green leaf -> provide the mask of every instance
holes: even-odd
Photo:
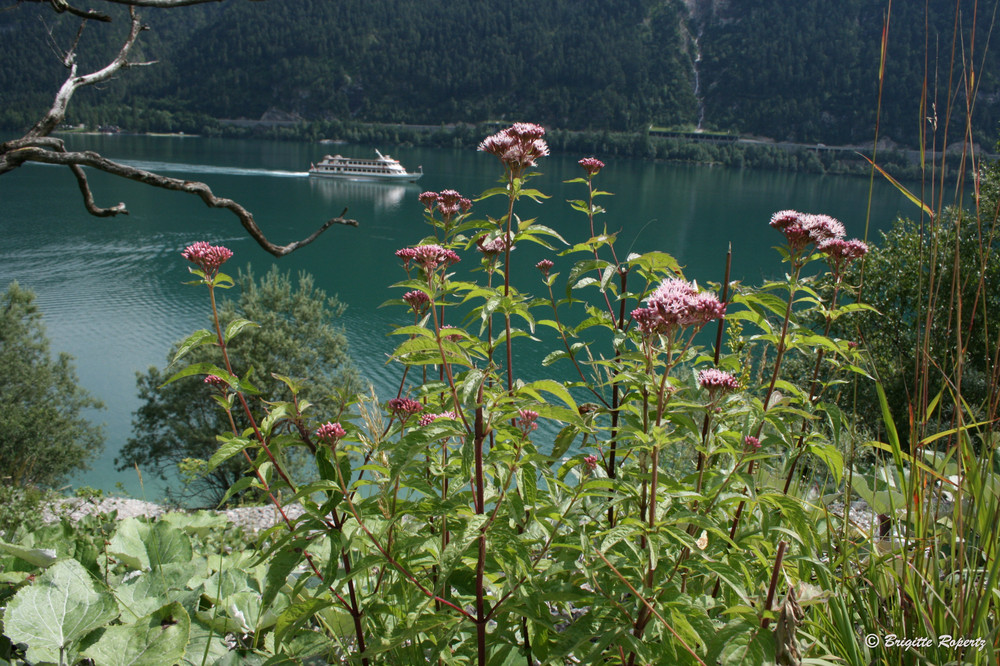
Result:
[[[192,558],[192,549],[190,540],[186,534],[165,522],[159,522],[151,525],[136,518],[129,518],[120,522],[108,546],[108,552],[122,562],[134,569],[145,570],[165,564],[190,562]]]
[[[144,572],[118,585],[114,590],[122,615],[122,621],[134,622],[159,608],[166,602],[196,603],[200,596],[200,591],[187,589],[187,583],[198,573],[191,567],[191,563],[164,565],[155,571]]]
[[[159,666],[176,663],[183,659],[190,634],[190,617],[179,603],[175,602],[162,607],[133,624],[106,628],[95,643],[85,649],[82,654],[102,666]]]
[[[234,437],[227,435],[223,443],[209,461],[206,472],[210,472],[224,462],[242,451],[249,446],[255,444],[250,439],[243,437]]]
[[[265,608],[269,606],[286,583],[287,577],[295,568],[304,557],[304,553],[300,547],[293,550],[283,550],[272,558],[268,565],[264,590],[260,604]]]
[[[203,536],[213,531],[223,531],[229,523],[225,516],[209,511],[201,510],[193,513],[170,512],[161,516],[160,521],[171,525],[189,534]]]
[[[201,329],[191,334],[182,342],[177,351],[172,358],[171,363],[175,362],[197,347],[208,344],[213,344],[217,341],[217,337],[215,333],[205,329]]]
[[[57,560],[57,555],[55,549],[32,548],[8,543],[0,540],[0,550],[4,551],[35,566],[44,568],[49,566]]]
[[[579,408],[569,392],[562,383],[552,380],[543,379],[531,383],[525,386],[522,390],[532,394],[541,402],[545,402],[537,392],[544,391],[554,395],[563,401],[565,405],[574,410]]]
[[[232,387],[236,382],[236,378],[214,364],[210,363],[197,363],[189,366],[183,369],[172,376],[157,388],[161,388],[182,378],[194,375],[216,375],[227,381]]]
[[[244,476],[234,483],[226,492],[219,504],[219,506],[223,506],[231,497],[236,495],[243,491],[252,485],[257,479],[251,476]]]
[[[828,443],[809,443],[808,450],[813,454],[820,458],[827,466],[833,475],[835,483],[839,485],[843,475],[844,469],[844,458],[840,451],[834,446]]]
[[[275,645],[281,645],[290,631],[293,637],[297,632],[295,630],[308,620],[319,611],[333,605],[331,601],[315,598],[311,598],[289,606],[278,619],[274,629]]]
[[[111,594],[96,588],[91,576],[83,566],[74,560],[62,560],[49,568],[31,585],[20,590],[9,602],[3,616],[4,631],[13,643],[24,643],[28,645],[27,655],[29,662],[60,662],[61,652],[93,630],[106,624],[118,616],[118,606]]]
[[[645,253],[639,256],[630,256],[628,259],[628,266],[633,267],[637,266],[647,272],[654,273],[668,272],[681,276],[682,272],[679,263],[670,255],[663,252],[656,251]]]
[[[224,333],[224,341],[228,343],[233,338],[242,332],[247,327],[259,327],[259,325],[251,321],[244,318],[237,318],[228,324]]]

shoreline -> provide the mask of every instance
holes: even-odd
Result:
[[[117,497],[85,498],[71,497],[52,500],[43,504],[40,511],[42,521],[47,524],[55,523],[66,517],[71,523],[76,523],[86,516],[117,512],[116,521],[131,518],[159,519],[166,515],[176,513],[190,515],[205,513],[217,516],[224,516],[229,523],[253,534],[279,523],[282,519],[273,505],[254,506],[215,510],[211,509],[193,509],[175,508],[137,499]],[[296,518],[305,512],[300,504],[290,504],[282,508],[290,519]]]

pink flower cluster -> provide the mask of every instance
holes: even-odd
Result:
[[[578,161],[578,163],[587,173],[590,178],[598,174],[605,165],[602,161],[594,157],[587,157],[589,158],[584,158]]]
[[[593,472],[597,467],[599,462],[598,458],[594,455],[589,455],[584,458],[584,464],[588,472]]]
[[[414,414],[421,412],[424,406],[419,402],[408,398],[395,398],[388,401],[388,406],[394,415],[403,420]]]
[[[866,243],[857,239],[845,240],[837,238],[826,240],[818,244],[817,249],[826,254],[828,262],[835,276],[841,275],[845,267],[851,262],[864,256],[869,249]]]
[[[465,213],[471,209],[472,203],[469,199],[462,197],[456,190],[444,190],[439,193],[428,191],[422,193],[418,196],[418,200],[424,205],[428,213],[432,214],[436,210],[440,211],[446,220],[450,220],[452,217],[460,212]]]
[[[418,422],[420,426],[426,426],[441,418],[454,419],[458,417],[452,410],[440,413],[432,413],[421,416]]]
[[[712,368],[699,372],[698,377],[698,383],[702,388],[707,390],[712,394],[718,391],[728,392],[737,390],[739,385],[737,379],[727,372]]]
[[[551,260],[543,259],[536,264],[536,268],[541,271],[543,275],[547,277],[554,264]]]
[[[429,297],[425,292],[418,290],[414,290],[403,294],[403,301],[410,305],[417,314],[421,313],[429,301]]]
[[[760,441],[757,437],[750,435],[744,436],[744,443],[745,449],[749,452],[755,452],[760,449],[761,445]]]
[[[319,427],[316,432],[316,436],[322,440],[329,442],[335,442],[346,435],[346,433],[340,423],[327,422]]]
[[[710,321],[723,317],[727,307],[711,292],[699,292],[695,284],[676,278],[670,278],[663,281],[647,300],[647,307],[633,310],[631,314],[641,332],[647,335],[660,334],[668,334],[681,327],[692,326],[702,326]]]
[[[182,257],[198,266],[206,275],[214,275],[219,269],[223,263],[233,256],[232,251],[222,246],[213,246],[206,242],[200,241],[188,246],[182,253]]]
[[[527,435],[527,433],[538,429],[537,421],[539,414],[533,410],[521,409],[519,411],[519,419],[517,419],[516,424],[523,434]]]
[[[810,243],[817,245],[832,239],[842,239],[846,233],[844,225],[833,217],[826,215],[805,214],[792,210],[784,210],[773,214],[769,225],[785,234],[792,252],[800,252]]]
[[[440,265],[450,265],[460,261],[460,257],[453,251],[434,244],[430,244],[400,249],[395,252],[396,256],[404,260],[404,266],[408,265],[411,260],[429,273],[433,271]]]
[[[543,138],[545,131],[541,126],[531,123],[515,123],[514,125],[488,137],[480,143],[478,150],[492,154],[499,158],[506,168],[519,174],[526,167],[535,166],[537,159],[549,155],[549,148]]]
[[[209,375],[204,378],[204,383],[219,389],[222,390],[228,389],[229,385],[225,380],[218,376],[214,375]]]

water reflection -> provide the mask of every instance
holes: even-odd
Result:
[[[322,198],[323,202],[333,205],[342,205],[346,202],[352,202],[356,205],[358,201],[372,202],[375,210],[381,212],[393,211],[398,209],[406,197],[408,191],[415,192],[420,188],[414,183],[398,183],[367,181],[358,181],[330,178],[309,178],[310,188],[312,192]]]

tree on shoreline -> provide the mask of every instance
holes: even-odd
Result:
[[[78,49],[80,38],[87,26],[113,22],[110,14],[90,9],[80,9],[62,0],[32,0],[50,4],[57,13],[67,12],[82,20],[72,43],[67,48],[55,47],[68,74],[55,96],[50,108],[22,137],[0,144],[0,176],[31,162],[66,166],[72,171],[79,187],[86,210],[93,216],[103,218],[129,214],[124,201],[107,207],[97,205],[83,166],[155,187],[196,195],[209,207],[227,210],[237,217],[246,232],[266,251],[277,257],[286,255],[312,242],[333,224],[357,226],[356,220],[346,218],[347,208],[338,216],[328,220],[306,238],[283,245],[274,244],[260,228],[251,212],[232,199],[217,196],[206,183],[167,177],[110,160],[93,151],[74,152],[67,149],[64,141],[50,135],[65,122],[67,108],[77,90],[103,84],[132,68],[148,66],[155,62],[133,59],[133,50],[141,33],[147,29],[136,11],[136,7],[153,8],[172,8],[214,2],[218,0],[104,0],[104,7],[125,5],[129,12],[129,30],[116,56],[103,67],[86,74],[79,74]]]
[[[236,282],[240,289],[239,299],[221,301],[219,316],[224,326],[240,317],[258,324],[245,330],[229,344],[230,356],[241,377],[249,377],[262,393],[257,398],[266,402],[291,400],[286,384],[261,373],[266,372],[293,378],[301,385],[299,401],[307,400],[318,413],[335,413],[340,407],[339,396],[359,389],[358,375],[347,353],[347,339],[334,321],[345,307],[314,284],[312,276],[302,272],[294,284],[291,275],[273,268],[258,281],[250,270],[240,272]],[[166,380],[179,368],[150,368],[144,373],[137,373],[137,387],[142,403],[133,416],[133,434],[114,462],[120,471],[136,465],[165,479],[176,476],[178,465],[191,472],[187,488],[168,490],[171,497],[197,498],[216,506],[230,486],[246,473],[248,467],[242,457],[235,457],[206,475],[199,472],[200,462],[209,459],[219,446],[217,434],[233,430],[227,416],[212,397],[219,394],[219,388],[191,376],[165,385]],[[191,363],[218,362],[218,349],[212,345],[197,348],[185,358]],[[234,414],[238,428],[246,427],[241,414]]]
[[[70,355],[63,353],[52,360],[40,310],[35,303],[35,294],[13,282],[0,297],[0,471],[0,478],[6,486],[56,486],[78,469],[87,469],[87,464],[103,447],[103,430],[81,415],[81,410],[102,408],[103,404],[79,386]]]

